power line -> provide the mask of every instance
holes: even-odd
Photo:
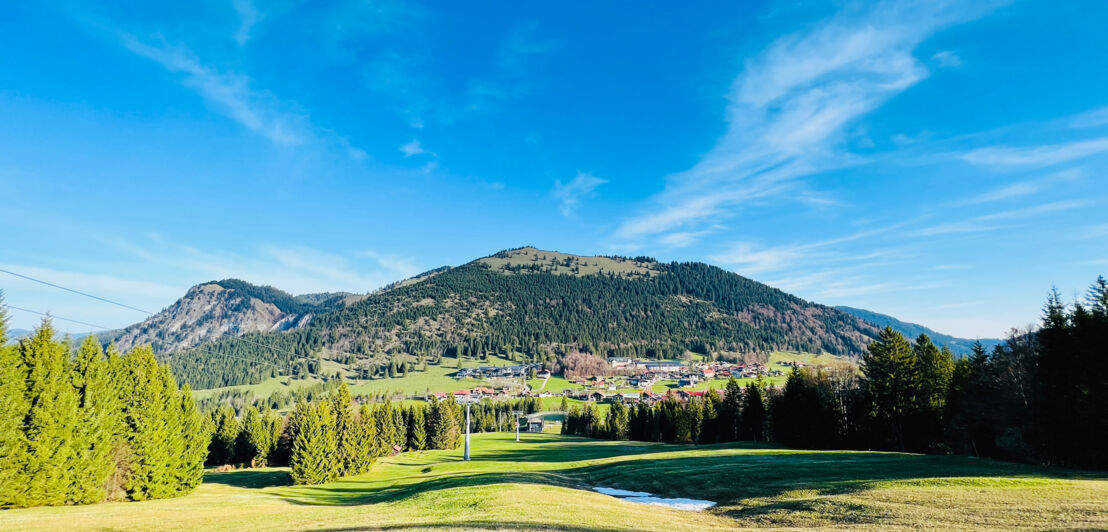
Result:
[[[77,320],[66,318],[53,314],[38,312],[36,311],[18,307],[6,303],[2,306],[12,309],[60,320],[79,324],[89,326],[97,329],[108,330],[109,328]]]
[[[152,316],[156,313],[141,309],[105,298],[66,287],[53,283],[6,270],[0,268],[1,272],[29,280],[80,295],[119,306]],[[190,349],[211,355],[232,357],[249,362],[271,366],[280,369],[285,369],[281,366],[276,364],[224,353],[215,353],[195,346]],[[239,336],[236,339],[266,348],[273,354],[278,354],[274,347]],[[52,315],[50,316],[64,321],[68,321],[110,331],[110,328]],[[4,304],[10,308],[45,316],[46,314]],[[293,358],[298,358],[296,352],[281,351]]]
[[[91,298],[150,315],[155,314],[152,312],[121,303],[87,293],[62,286],[11,271],[0,269],[1,272],[42,284]]]

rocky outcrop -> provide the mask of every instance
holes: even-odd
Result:
[[[252,332],[284,331],[303,327],[311,321],[314,312],[292,313],[284,312],[271,302],[262,301],[239,290],[226,288],[215,282],[195,286],[171,306],[142,322],[125,328],[116,341],[119,348],[126,350],[138,345],[151,344],[158,353],[170,352],[196,346],[203,343],[231,336],[238,336]]]

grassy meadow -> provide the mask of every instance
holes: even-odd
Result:
[[[509,434],[482,434],[473,436],[473,462],[461,462],[461,450],[408,453],[379,461],[370,473],[319,486],[290,486],[286,469],[209,472],[197,492],[178,499],[72,507],[35,508],[0,511],[0,530],[385,530],[402,529],[447,530],[552,529],[586,531],[679,530],[725,530],[739,527],[805,529],[903,530],[933,529],[1050,530],[1108,529],[1108,476],[957,457],[868,452],[791,450],[756,444],[733,444],[696,447],[647,443],[602,441],[548,434],[525,434],[520,444]],[[598,485],[647,492],[661,496],[706,499],[720,503],[708,511],[692,512],[628,502],[590,491]]]
[[[443,365],[429,365],[426,371],[414,371],[403,377],[366,380],[347,378],[352,394],[373,395],[379,393],[392,393],[406,395],[420,395],[430,392],[449,392],[481,386],[499,387],[508,384],[519,384],[519,380],[508,381],[503,379],[485,380],[466,379],[458,380],[453,377],[459,367],[455,358],[443,358]],[[194,396],[200,400],[223,390],[234,390],[253,393],[256,397],[267,397],[278,391],[290,391],[317,383],[319,379],[293,379],[287,376],[269,378],[257,384],[194,391]],[[780,364],[799,360],[807,364],[828,365],[843,363],[843,359],[828,354],[818,355],[807,353],[778,351],[771,353],[767,367],[787,372],[791,369]],[[571,382],[560,376],[551,376],[543,389],[543,379],[530,379],[526,382],[536,391],[540,390],[559,394],[568,389],[581,390],[583,386]],[[506,365],[516,364],[505,358],[490,355],[486,361],[463,360],[463,367]],[[714,388],[721,389],[726,386],[727,381],[723,379],[706,380],[682,389],[703,391]],[[658,393],[679,389],[677,380],[661,380],[652,386],[651,390]],[[787,376],[765,377],[767,383],[780,387],[784,385]],[[742,386],[755,379],[739,379]],[[617,391],[637,391],[637,389],[624,387]]]

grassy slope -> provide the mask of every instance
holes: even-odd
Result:
[[[457,359],[443,358],[443,366],[429,366],[426,372],[413,372],[408,377],[365,381],[349,381],[352,393],[369,395],[387,391],[404,394],[423,394],[427,392],[450,392],[461,389],[470,389],[476,386],[499,386],[505,383],[499,381],[455,380],[452,375],[457,371]],[[279,390],[290,390],[319,382],[315,379],[297,380],[286,377],[275,377],[257,384],[196,391],[195,396],[199,398],[207,397],[219,390],[234,389],[244,391],[250,390],[258,397],[266,397]],[[790,368],[780,365],[781,362],[801,360],[807,364],[829,364],[842,363],[843,359],[830,355],[817,355],[806,353],[778,351],[770,355],[768,367],[788,372]],[[545,391],[560,393],[567,389],[579,390],[584,387],[571,383],[562,377],[552,376],[546,386]],[[510,365],[515,363],[507,359],[492,356],[486,361],[464,360],[463,367],[491,365]],[[722,389],[726,384],[726,380],[717,379],[701,382],[687,389],[693,390]],[[651,389],[662,394],[669,389],[677,389],[676,379],[657,382]],[[767,382],[779,387],[784,385],[786,377],[767,377]],[[542,379],[532,379],[527,381],[536,391],[542,384]],[[740,384],[744,385],[752,379],[739,379]],[[620,391],[636,391],[629,388]]]
[[[1105,529],[1108,525],[1108,477],[959,457],[926,456],[890,453],[788,450],[750,444],[699,447],[587,440],[548,434],[527,436],[517,445],[509,434],[474,435],[474,462],[461,462],[460,450],[410,453],[380,461],[369,474],[317,487],[289,487],[284,469],[210,473],[196,493],[176,500],[0,511],[0,530],[146,529],[169,530],[347,530],[364,528],[481,529],[556,529],[587,531],[653,530],[719,530],[740,527],[775,527],[878,529]],[[718,501],[721,506],[706,512],[687,512],[630,503],[587,491],[598,485]]]
[[[574,275],[581,276],[598,274],[602,271],[606,273],[653,275],[657,275],[659,271],[655,263],[644,263],[631,260],[619,260],[606,257],[590,256],[577,256],[558,252],[538,250],[532,247],[525,247],[507,253],[507,257],[500,257],[494,256],[480,259],[479,262],[486,264],[495,271],[506,265],[519,266],[529,266],[535,264],[547,268],[550,273],[562,275]],[[577,265],[577,271],[573,272],[573,266],[568,267],[563,264],[568,258],[572,264]],[[561,263],[552,266],[548,262],[553,259]]]
[[[497,386],[505,384],[501,381],[456,380],[453,376],[457,371],[457,361],[453,358],[443,358],[443,365],[429,365],[426,371],[414,371],[406,377],[386,379],[365,380],[347,379],[352,394],[371,394],[387,391],[404,394],[424,394],[429,390],[433,392],[449,392],[461,389],[468,389],[478,386]],[[258,397],[267,397],[279,390],[291,390],[319,382],[318,379],[297,380],[285,376],[268,379],[258,384],[195,391],[194,395],[198,398],[207,397],[218,391],[228,390],[251,391]],[[463,367],[512,365],[517,363],[491,355],[487,361],[463,360]]]

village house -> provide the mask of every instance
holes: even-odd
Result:
[[[616,369],[625,368],[630,366],[634,363],[631,358],[623,357],[616,357],[608,360],[611,367]]]

